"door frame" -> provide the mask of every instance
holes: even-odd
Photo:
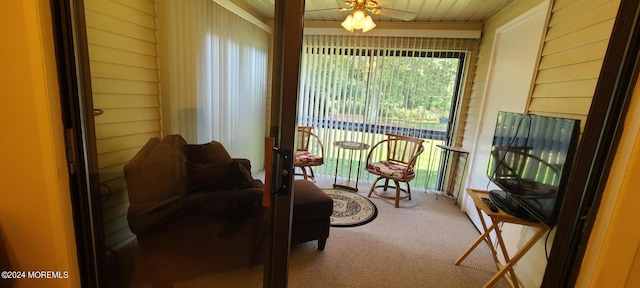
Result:
[[[622,0],[617,15],[583,133],[580,147],[576,155],[575,168],[569,180],[569,185],[559,217],[556,234],[541,287],[571,287],[575,285],[589,239],[623,129],[626,115],[640,69],[640,3],[636,0]]]
[[[292,188],[294,173],[293,160],[295,148],[295,134],[296,130],[298,87],[300,71],[303,30],[304,0],[275,0],[274,33],[273,77],[269,136],[275,138],[278,149],[283,152],[290,161],[284,161],[285,166],[278,166],[277,161],[275,167],[271,167],[275,173],[274,184],[282,190],[272,198],[273,208],[270,214],[269,233],[267,240],[267,257],[265,261],[263,287],[287,287],[288,281],[289,255],[291,244],[291,222],[293,210],[293,197]]]
[[[92,97],[87,96],[92,94],[91,81],[89,69],[89,56],[86,33],[83,2],[71,0],[50,0],[59,87],[61,100],[62,120],[65,131],[65,138],[69,170],[70,190],[78,259],[81,287],[100,287],[105,279],[104,274],[107,260],[105,256],[106,246],[104,240],[102,209],[101,208],[98,166],[97,159],[88,156],[97,154],[95,135]]]

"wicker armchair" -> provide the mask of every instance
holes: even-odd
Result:
[[[422,139],[392,134],[387,134],[387,138],[374,145],[368,154],[365,168],[368,172],[379,176],[372,185],[368,195],[369,198],[373,194],[383,198],[395,200],[395,207],[398,208],[400,199],[407,199],[411,200],[411,192],[409,182],[415,178],[414,168],[417,158],[424,150]],[[388,188],[395,188],[395,194],[387,193]],[[400,182],[406,183],[406,189],[400,187]],[[385,180],[383,185],[376,185],[381,180]],[[391,179],[395,186],[388,186]],[[382,188],[382,191],[378,191],[377,188]]]
[[[298,126],[297,132],[295,160],[294,167],[300,168],[301,172],[295,175],[301,175],[306,180],[310,178],[315,182],[315,175],[312,168],[314,166],[321,166],[324,162],[323,156],[324,152],[324,147],[318,136],[312,132],[313,126]]]

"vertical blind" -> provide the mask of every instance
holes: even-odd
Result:
[[[468,62],[468,53],[478,42],[474,39],[366,36],[306,35],[303,43],[297,125],[314,126],[314,131],[324,142],[326,164],[316,169],[319,174],[332,175],[337,171],[332,159],[337,156],[337,148],[332,144],[336,141],[346,140],[366,143],[372,146],[384,138],[387,132],[426,139],[428,144],[443,144],[450,136],[451,126],[448,119],[455,119],[455,109]],[[419,165],[428,166],[430,156],[425,153]],[[426,171],[429,167],[417,167]],[[362,171],[360,176],[368,176]]]
[[[170,114],[162,116],[170,118],[169,127],[162,128],[172,134],[180,134],[190,143],[204,143],[214,140],[221,142],[232,156],[247,158],[255,162],[254,167],[262,167],[265,111],[267,87],[268,36],[267,32],[210,0],[158,0],[159,13],[167,15],[161,19],[166,22],[160,36],[160,53],[165,65],[160,68],[161,74],[165,73],[162,83],[162,92],[166,101],[164,112]]]

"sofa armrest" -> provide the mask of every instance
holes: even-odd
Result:
[[[256,205],[260,206],[262,202],[263,193],[264,189],[263,187],[253,187],[255,188],[250,188],[233,190],[232,197],[236,203],[236,206],[238,203],[242,203],[245,205]]]

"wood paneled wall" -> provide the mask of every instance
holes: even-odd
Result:
[[[557,0],[554,5],[544,44],[534,88],[529,103],[528,112],[533,114],[580,119],[583,128],[588,112],[602,65],[620,1],[616,0],[597,0],[587,1],[565,0]]]
[[[129,204],[125,186],[122,168],[151,137],[160,137],[161,128],[159,76],[155,5],[153,1],[145,0],[84,0],[85,8],[94,108],[104,110],[103,114],[95,117],[98,160],[102,193],[106,194],[111,190],[111,195],[103,204],[104,229],[106,246],[115,249],[136,237],[129,230],[126,217]]]

